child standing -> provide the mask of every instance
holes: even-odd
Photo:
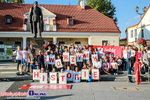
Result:
[[[35,58],[33,53],[31,53],[30,60],[31,73],[32,75],[33,73],[33,69],[35,69]]]

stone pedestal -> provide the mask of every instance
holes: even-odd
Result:
[[[32,43],[34,50],[35,48],[35,52],[36,56],[39,54],[39,50],[41,50],[43,55],[44,55],[44,39],[40,38],[31,38],[30,43],[31,45]]]

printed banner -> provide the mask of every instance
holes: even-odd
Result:
[[[40,73],[40,69],[33,69],[33,80],[40,80],[40,76],[39,78]]]
[[[67,75],[67,81],[73,81],[73,71],[71,69],[70,71],[66,71]]]
[[[63,62],[69,62],[69,53],[63,53]]]
[[[76,83],[81,81],[80,78],[80,73],[78,72],[74,72],[73,78],[73,82],[77,82]]]
[[[57,82],[57,73],[55,72],[50,72],[49,74],[50,84],[56,84]]]
[[[99,74],[99,69],[92,69],[92,79],[95,80],[99,80],[100,79]]]
[[[62,68],[63,66],[61,60],[62,59],[59,59],[55,60],[55,66],[58,68]]]
[[[82,80],[88,80],[89,78],[89,69],[82,69]]]
[[[110,55],[110,54],[114,57],[119,56],[119,58],[123,58],[122,57],[123,52],[122,54],[123,51],[121,47],[122,46],[101,46],[93,45],[88,46],[92,48],[92,50],[95,48],[99,49],[98,50],[101,54],[100,55],[103,53],[101,52],[105,52],[107,57],[111,56]]]
[[[40,83],[43,84],[47,84],[47,73],[40,73]]]
[[[88,60],[89,58],[89,51],[84,51],[83,56],[83,60]]]
[[[77,53],[76,55],[77,59],[77,62],[83,62],[83,54],[81,53]]]
[[[76,56],[72,55],[70,55],[70,64],[76,64]]]
[[[67,84],[67,80],[66,73],[59,73],[59,84]]]
[[[94,62],[95,58],[98,59],[98,55],[96,54],[92,54],[92,64]]]
[[[21,87],[17,89],[34,89],[32,90],[37,89],[70,89],[71,87],[71,85],[24,85]]]

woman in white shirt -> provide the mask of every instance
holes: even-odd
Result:
[[[17,46],[17,50],[12,53],[15,55],[16,55],[17,68],[17,74],[19,71],[19,65],[21,64],[22,52],[20,46]]]
[[[28,47],[26,46],[25,46],[23,51],[22,52],[22,71],[24,66],[25,66],[24,72],[26,72],[27,65],[29,53],[28,51]]]

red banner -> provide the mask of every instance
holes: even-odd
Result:
[[[70,89],[71,87],[71,85],[24,85],[21,87],[17,89]]]
[[[122,58],[122,54],[123,50],[122,50],[121,46],[101,46],[93,45],[88,46],[91,47],[93,52],[94,48],[97,48],[99,52],[105,52],[107,57],[109,57],[110,53],[113,57],[119,56],[119,58]]]

